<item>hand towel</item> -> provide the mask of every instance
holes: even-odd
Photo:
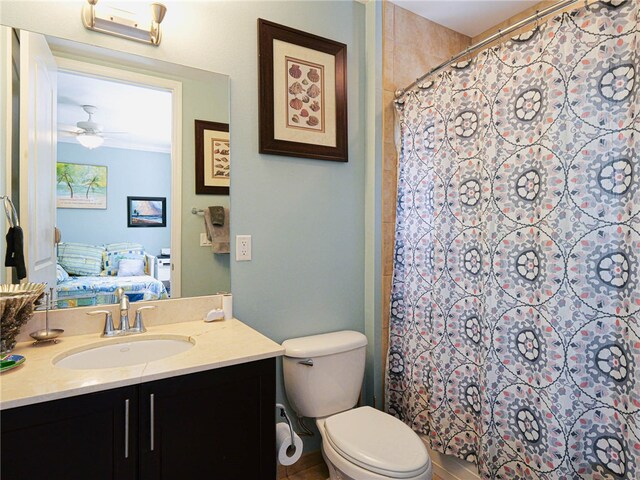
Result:
[[[212,252],[218,254],[230,254],[230,234],[229,227],[230,223],[229,208],[223,208],[224,218],[224,225],[214,225],[211,213],[211,209],[209,208],[204,209],[205,226],[208,238],[212,243]]]
[[[211,212],[209,208],[205,208],[203,212],[205,225],[205,230],[209,241],[212,241],[213,235],[213,222],[211,216]]]
[[[212,224],[215,226],[224,226],[225,222],[225,211],[224,207],[220,206],[210,206],[208,208],[210,213]]]
[[[20,281],[27,276],[26,268],[24,258],[23,242],[24,238],[22,229],[19,225],[14,227],[10,227],[7,233],[6,238],[7,246],[6,251],[5,266],[10,267],[15,267],[17,276]]]

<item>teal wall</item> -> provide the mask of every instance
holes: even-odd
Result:
[[[230,207],[229,195],[195,195],[195,134],[194,119],[223,123],[229,123],[229,78],[223,75],[207,74],[205,78],[197,79],[182,77],[170,77],[182,82],[183,92],[182,206],[182,296],[209,295],[220,291],[231,292],[230,254],[213,254],[210,247],[199,247],[200,232],[205,232],[203,216],[191,214],[192,208],[203,209],[209,206],[219,206]],[[235,211],[230,209],[231,224],[235,218]]]
[[[253,261],[231,263],[235,316],[277,342],[287,338],[343,329],[365,330],[365,184],[366,138],[377,133],[370,130],[365,118],[367,75],[365,52],[365,5],[354,1],[288,1],[166,2],[168,13],[162,25],[163,43],[156,48],[85,30],[79,21],[79,2],[3,2],[1,22],[31,30],[204,69],[226,73],[231,77],[231,129],[232,163],[231,178],[232,234],[250,234],[253,240]],[[257,21],[259,17],[347,44],[349,148],[349,162],[345,164],[299,158],[258,154],[258,82]],[[307,449],[318,448],[318,435],[304,441]],[[277,397],[281,402],[285,396],[279,373]]]
[[[161,248],[170,246],[171,169],[170,154],[116,148],[102,147],[90,150],[77,144],[59,142],[57,157],[59,162],[107,166],[107,209],[57,209],[57,225],[63,236],[63,242],[76,242],[92,244],[103,244],[121,242],[133,242],[142,244],[147,252],[153,255],[159,255]],[[167,201],[167,227],[127,228],[127,196],[165,197]]]

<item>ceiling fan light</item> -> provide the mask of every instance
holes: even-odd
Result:
[[[97,148],[103,144],[104,140],[102,136],[91,134],[81,134],[76,136],[76,138],[80,144],[86,148],[91,149]]]

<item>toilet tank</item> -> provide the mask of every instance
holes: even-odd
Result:
[[[324,334],[290,339],[283,342],[285,353],[283,359],[283,368],[285,388],[289,402],[298,415],[313,418],[324,417],[350,409],[357,404],[364,374],[367,339],[362,333],[351,331],[340,331]]]

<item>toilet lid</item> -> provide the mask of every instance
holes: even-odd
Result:
[[[429,458],[426,448],[418,436],[404,423],[392,416],[370,407],[362,407],[334,415],[326,419],[325,424],[327,439],[335,450],[344,457],[363,468],[370,471],[395,478],[409,478],[421,474],[428,468]]]

